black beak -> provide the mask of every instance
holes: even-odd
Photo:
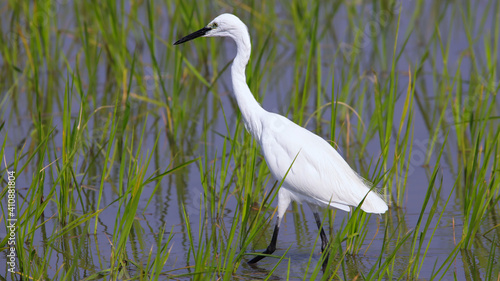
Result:
[[[207,27],[205,27],[188,35],[176,41],[173,45],[176,45],[181,44],[194,39],[205,35],[211,28]]]

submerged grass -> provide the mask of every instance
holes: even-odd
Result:
[[[1,195],[2,222],[15,217],[15,272],[4,271],[1,275],[10,278],[43,280],[148,279],[256,279],[390,280],[499,279],[500,228],[498,222],[500,191],[500,121],[499,84],[500,4],[495,1],[474,2],[334,1],[280,1],[273,5],[251,0],[247,3],[166,1],[44,1],[8,1],[1,5],[0,44],[0,128],[2,176],[13,170],[16,175],[16,209],[9,209],[7,176],[3,176]],[[391,205],[390,212],[379,217],[356,210],[348,214],[325,209],[324,228],[330,230],[330,261],[324,274],[321,267],[326,253],[318,253],[318,234],[309,211],[294,203],[278,239],[278,250],[255,267],[246,263],[255,253],[266,247],[271,236],[280,184],[271,177],[256,142],[246,133],[231,91],[228,68],[235,48],[219,39],[201,39],[177,49],[170,45],[176,38],[201,27],[223,11],[235,13],[248,24],[254,51],[247,70],[249,87],[266,109],[282,114],[329,140],[359,174],[373,182]],[[10,252],[9,227],[1,228],[0,251]]]

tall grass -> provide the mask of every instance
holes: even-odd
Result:
[[[167,0],[163,1],[8,1],[1,5],[0,44],[0,134],[3,183],[9,170],[16,172],[16,272],[1,272],[6,278],[43,280],[148,279],[316,279],[331,280],[498,279],[500,171],[499,73],[500,5],[495,1],[474,2],[334,1],[224,2]],[[348,214],[333,210],[323,210],[324,229],[330,231],[329,263],[323,273],[322,266],[327,253],[319,253],[317,228],[308,209],[294,203],[283,222],[276,252],[253,267],[245,262],[268,245],[276,213],[276,196],[281,183],[271,177],[257,144],[245,130],[232,91],[228,71],[235,46],[219,38],[199,39],[180,48],[170,45],[177,38],[203,26],[221,12],[233,12],[247,24],[252,38],[253,53],[247,69],[248,86],[267,110],[280,113],[328,140],[361,176],[370,180],[391,205],[389,212],[381,216],[368,215],[355,208]],[[1,196],[2,222],[7,222],[7,185],[2,185]],[[1,227],[0,251],[9,251],[8,228]]]

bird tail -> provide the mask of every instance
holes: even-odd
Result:
[[[354,175],[351,175],[351,180],[356,187],[350,189],[351,193],[351,200],[352,206],[356,207],[360,205],[360,207],[364,212],[369,213],[383,214],[388,210],[388,206],[386,202],[383,198],[377,191],[376,187],[372,183],[368,181],[352,170]]]
[[[387,204],[377,192],[373,187],[366,195],[362,204],[361,207],[362,210],[368,213],[372,213],[381,214],[385,213],[388,209],[388,205]]]
[[[357,175],[358,177],[366,187],[368,191],[365,195],[362,202],[361,209],[366,212],[369,213],[383,214],[388,210],[388,206],[382,195],[378,191],[377,193],[376,187],[372,185],[372,183],[368,181],[361,176]]]

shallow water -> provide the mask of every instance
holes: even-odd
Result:
[[[145,124],[144,152],[139,153],[145,157],[159,135],[158,146],[146,171],[146,176],[167,169],[169,165],[209,155],[209,162],[220,158],[224,143],[222,135],[231,135],[238,123],[236,110],[230,100],[231,88],[229,71],[225,71],[212,90],[203,89],[202,94],[185,92],[192,104],[185,114],[188,128],[179,128],[174,142],[164,134],[166,109],[148,113],[146,122],[144,106],[139,100],[132,98],[130,126],[139,132]],[[156,182],[148,184],[143,191],[127,247],[127,253],[131,259],[145,262],[159,232],[165,226],[166,236],[173,232],[170,256],[163,269],[167,276],[189,273],[194,262],[182,207],[190,217],[192,232],[198,236],[200,215],[207,210],[199,206],[205,195],[201,180],[199,163],[194,163],[172,175],[163,178],[155,192]],[[414,95],[424,105],[415,107],[413,123],[413,148],[406,177],[406,191],[401,208],[391,208],[387,215],[370,217],[367,238],[358,256],[349,256],[343,278],[349,280],[367,272],[376,264],[382,249],[383,221],[393,221],[391,232],[400,234],[413,229],[417,223],[434,166],[425,166],[433,127],[426,124],[426,119],[435,120],[435,114],[440,112],[436,82],[440,80],[434,72],[443,68],[442,52],[433,46],[430,60],[424,61]],[[326,28],[320,42],[322,82],[326,102],[332,89],[331,78],[334,74],[336,95],[341,91],[352,52],[362,61],[356,73],[358,84],[347,85],[349,94],[344,102],[355,107],[361,87],[369,93],[374,93],[374,72],[381,83],[387,81],[395,34],[375,38],[370,35],[355,49],[344,49],[353,39],[345,5],[341,5],[333,20],[328,17],[329,11],[322,11],[319,25],[334,26],[335,34]],[[358,25],[358,29],[387,28],[382,18],[401,15],[397,46],[403,46],[407,28],[414,23],[415,28],[396,67],[399,73],[406,73],[415,66],[433,32],[436,16],[444,16],[438,30],[447,36],[449,28],[455,30],[445,42],[450,42],[448,62],[452,64],[450,76],[469,44],[456,8],[451,4],[426,3],[423,7],[428,18],[412,20],[415,3],[401,1],[391,10],[373,12],[369,4],[353,7],[369,19]],[[440,200],[437,211],[441,211],[449,194],[451,199],[439,223],[434,216],[429,231],[436,231],[421,267],[420,278],[429,280],[436,264],[441,264],[450,255],[462,233],[463,203],[453,190],[458,168],[456,161],[460,156],[453,124],[451,125],[443,157],[439,163],[439,182],[443,184],[440,196],[430,201]],[[271,45],[276,49],[263,52],[274,61],[269,64],[280,71],[262,71],[259,99],[266,110],[294,117],[290,104],[291,94],[296,91],[294,70],[296,54],[295,32],[286,32],[293,27],[286,4],[276,4],[277,12]],[[110,243],[116,220],[125,210],[116,203],[120,169],[114,166],[104,184],[101,208],[107,206],[98,220],[96,235],[64,236],[70,248],[63,242],[58,254],[51,254],[49,276],[55,275],[65,251],[74,251],[74,247],[83,249],[79,272],[84,277],[109,267]],[[320,259],[320,246],[315,244],[317,229],[309,208],[293,205],[288,211],[279,235],[277,255],[285,254],[290,260],[279,265],[273,275],[276,279],[297,278],[310,274],[309,261],[313,268]],[[31,94],[26,82],[27,78],[22,78],[15,98],[2,99],[2,117],[5,121],[2,138],[8,133],[5,157],[7,163],[12,163],[16,152],[26,142],[28,147],[37,144],[31,138],[34,125],[31,117],[34,113],[24,96]],[[484,221],[478,236],[496,227],[493,231],[477,239],[472,250],[460,252],[443,279],[473,280],[484,279],[493,233],[499,236],[497,206]],[[141,62],[145,77],[151,77],[144,90],[133,81],[132,93],[155,99],[159,78],[167,85],[172,84],[173,72],[164,54],[171,46],[156,41],[156,51],[164,70],[159,77],[149,65],[151,61],[148,49],[140,47],[144,35],[130,33],[126,46],[144,58]],[[215,68],[220,71],[235,55],[235,47],[229,40],[215,40],[211,46],[218,48],[214,53],[196,54],[196,44],[176,46],[195,67],[203,66],[201,73],[209,79]],[[350,142],[337,130],[336,140],[340,153],[367,178],[374,174],[372,162],[376,162],[381,152],[378,133],[369,140],[362,160],[352,154],[365,139],[355,139],[363,133],[352,135]],[[193,30],[182,30],[173,23],[170,9],[158,2],[157,33],[168,38],[184,35]],[[102,105],[110,89],[106,84],[109,71],[104,62],[97,66],[97,102],[92,101],[88,115],[102,106],[115,104],[113,99]],[[243,263],[234,274],[236,278],[265,278],[276,263],[276,259],[266,258],[253,267]],[[96,170],[86,175],[82,188],[87,206],[96,205],[102,169],[96,162]],[[55,103],[46,117],[56,129],[49,154],[57,156],[62,145],[62,107]],[[106,118],[113,109],[102,109],[92,116],[85,142],[90,146],[98,142],[103,133]],[[73,69],[81,62],[80,41],[73,38],[78,35],[70,33],[61,40],[61,49]],[[60,29],[72,30],[76,26],[71,2],[56,3],[54,17],[58,18]],[[393,131],[397,132],[408,83],[408,75],[399,75],[395,121]],[[24,197],[38,168],[34,162],[17,177],[18,196]],[[221,219],[208,222],[229,228],[234,218],[238,200],[231,196]],[[45,224],[46,233],[41,229],[33,244],[45,251],[52,231],[60,227],[54,218]],[[497,18],[493,12],[483,15],[488,6],[486,1],[479,1],[474,9],[476,24],[484,20],[486,27],[492,26]],[[399,251],[394,276],[405,276],[411,250],[409,243]],[[57,75],[46,73],[40,76],[41,84],[48,85],[51,79],[59,79],[60,96],[64,96],[64,89],[67,76],[65,69]],[[361,117],[364,123],[370,124],[371,112],[376,111],[374,97],[368,94]],[[250,244],[256,252],[265,249],[273,231],[269,226],[259,239]],[[320,135],[330,139],[330,107],[322,113],[323,122]],[[347,217],[346,213],[337,210],[332,225],[326,225],[327,229],[337,231]],[[465,59],[460,66],[465,80],[471,70],[471,62]],[[59,213],[55,203],[50,203],[44,213],[47,218]],[[72,118],[76,121],[81,98],[74,95]],[[315,98],[309,98],[305,108],[310,115],[315,109]],[[383,61],[380,52],[385,37],[389,60]],[[222,7],[216,6],[207,11],[206,20],[219,13]],[[428,163],[435,165],[439,148],[434,148]],[[308,129],[317,132],[317,125],[314,118],[306,124]],[[250,26],[253,43],[268,35],[256,34]],[[140,8],[137,19],[147,21],[146,9]],[[245,21],[250,17],[242,8],[236,12]],[[77,161],[80,168],[85,166],[86,155],[82,154]],[[10,87],[4,79],[1,92],[8,93]],[[347,118],[357,127],[359,120],[352,114]],[[444,142],[444,128],[437,142],[438,147]],[[387,30],[394,31],[396,23],[393,18]],[[494,271],[498,275],[499,267],[497,257],[494,261]],[[396,186],[384,186],[389,192],[395,194]],[[217,55],[218,66],[212,66],[212,55]],[[449,114],[444,114],[448,124],[455,122]],[[45,186],[51,186],[54,179],[47,177]],[[483,36],[473,48],[481,49]],[[195,79],[190,71],[182,79]],[[76,178],[85,177],[76,167]],[[266,187],[269,191],[275,181],[270,180]],[[259,50],[254,50],[252,60],[258,57]],[[305,70],[300,70],[298,77],[304,76]],[[223,107],[229,130],[221,111]],[[3,227],[0,231],[2,238],[6,233]],[[469,87],[468,81],[462,81],[464,87]],[[53,159],[45,163],[49,169]],[[82,71],[82,80],[89,77]],[[85,212],[77,207],[76,214]],[[128,3],[124,13],[130,13]],[[346,126],[340,120],[336,126]],[[205,129],[207,144],[202,136]],[[430,240],[426,235],[424,246]],[[335,266],[336,257],[330,261]]]

